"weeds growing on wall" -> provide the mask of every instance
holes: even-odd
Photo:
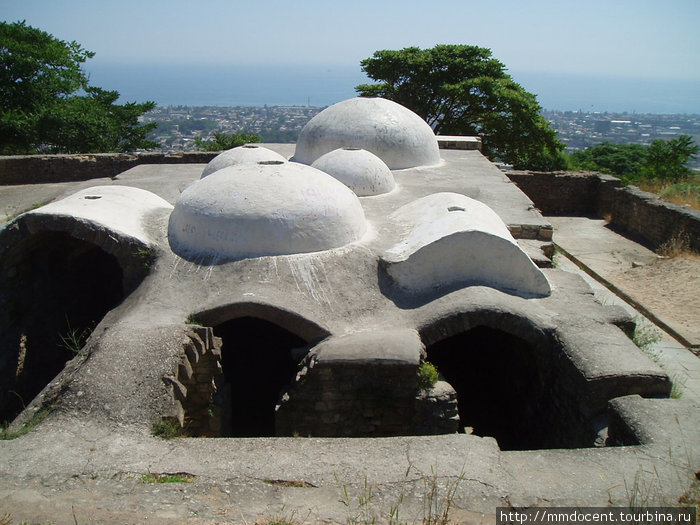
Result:
[[[195,314],[191,314],[187,317],[186,322],[186,324],[201,326],[204,326],[203,323],[196,318]]]
[[[674,399],[679,399],[682,395],[687,378],[680,373],[669,371],[661,356],[660,352],[653,347],[661,340],[662,334],[656,327],[648,323],[637,320],[636,327],[631,340],[655,363],[667,372],[672,384],[670,397]]]
[[[177,421],[169,418],[162,418],[153,423],[151,431],[153,436],[165,439],[173,439],[182,435],[182,429]]]
[[[83,349],[86,342],[92,332],[89,328],[84,329],[72,328],[67,318],[68,328],[65,334],[59,334],[60,341],[59,346],[69,351],[74,355],[82,355]]]
[[[690,238],[688,234],[684,232],[675,235],[669,239],[657,249],[657,253],[662,256],[667,258],[686,257],[698,257],[700,255],[692,250],[690,243]]]
[[[150,247],[138,248],[134,253],[134,256],[140,261],[143,268],[147,270],[151,268],[157,257],[156,249]]]
[[[10,431],[6,426],[0,427],[0,440],[11,440],[22,436],[30,432],[44,420],[49,414],[55,410],[56,405],[49,405],[42,408],[38,411],[17,431]]]
[[[437,382],[439,378],[439,373],[437,369],[433,364],[426,361],[421,364],[418,369],[419,385],[419,391],[427,391],[431,389]]]

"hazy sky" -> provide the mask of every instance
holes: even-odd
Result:
[[[333,0],[268,0],[264,1],[210,0],[191,1],[167,0],[0,0],[0,16],[6,21],[26,20],[28,24],[46,31],[63,40],[74,40],[97,54],[93,62],[136,61],[148,63],[176,62],[355,65],[378,49],[398,49],[409,46],[430,47],[444,42],[485,46],[512,71],[527,71],[674,78],[700,78],[700,0],[449,0],[430,2],[423,0],[354,0],[340,3]]]

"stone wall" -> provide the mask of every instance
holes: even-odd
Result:
[[[448,384],[440,382],[427,392],[420,391],[418,372],[424,347],[414,330],[388,330],[383,332],[366,332],[331,338],[317,345],[303,361],[293,384],[278,403],[275,417],[276,435],[288,435],[338,437],[372,437],[423,434],[455,433],[458,426],[456,393]]]
[[[280,401],[276,411],[276,432],[278,436],[373,437],[455,433],[458,429],[457,402],[455,390],[448,384],[442,381],[429,391],[421,391],[418,387],[417,367],[398,363],[376,366],[377,363],[335,363],[318,362],[312,354],[306,361],[298,375],[293,389],[286,393]]]
[[[202,437],[217,437],[225,434],[227,418],[222,416],[230,411],[230,406],[223,406],[223,373],[221,363],[221,340],[214,336],[212,328],[191,325],[183,338],[183,347],[176,370],[162,379],[172,387],[173,401],[171,412],[164,417],[176,420],[186,435]]]
[[[688,244],[695,252],[700,252],[700,210],[685,207],[665,202],[656,195],[651,193],[645,192],[633,186],[622,188],[606,189],[602,192],[601,197],[606,197],[602,203],[600,216],[610,216],[612,224],[632,234],[640,236],[656,248],[670,241],[679,240]],[[605,194],[612,193],[611,197]]]
[[[402,365],[373,367],[362,364],[319,363],[312,360],[306,363],[298,377],[294,390],[288,393],[279,406],[276,415],[276,431],[278,435],[323,436],[332,437],[345,436],[356,437],[365,436],[369,437],[406,435],[413,416],[415,395],[417,391],[417,369]]]
[[[141,164],[168,164],[207,163],[219,152],[185,152],[172,154],[156,153],[143,153],[134,155],[126,154],[88,154],[66,155],[32,155],[0,156],[0,185],[15,185],[78,181],[96,178],[113,177],[124,171]]]
[[[634,186],[624,187],[619,179],[608,175],[586,172],[556,172],[552,173],[521,171],[506,171],[507,175],[535,204],[544,215],[590,215],[604,217],[613,225],[632,235],[640,238],[655,248],[675,238],[684,238],[693,250],[700,251],[700,211],[662,201],[659,197],[654,194],[642,191]]]

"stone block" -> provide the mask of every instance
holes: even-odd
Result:
[[[320,343],[317,348],[318,363],[325,368],[323,373],[327,376],[332,373],[329,368],[340,365],[379,366],[400,366],[417,369],[423,347],[417,332],[413,330],[386,330],[384,331],[360,332],[351,334],[346,336],[334,337]]]

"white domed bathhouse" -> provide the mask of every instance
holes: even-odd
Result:
[[[699,440],[697,406],[670,397],[670,377],[628,338],[636,321],[620,307],[599,304],[581,276],[552,267],[552,228],[524,194],[476,149],[448,149],[419,116],[388,100],[356,98],[331,106],[309,121],[296,144],[250,145],[224,152],[208,164],[140,165],[109,179],[76,183],[52,202],[21,215],[0,230],[0,419],[18,429],[41,413],[49,414],[29,436],[53,433],[52,443],[70,442],[76,458],[91,446],[80,435],[107,428],[104,453],[126,473],[141,468],[128,452],[143,447],[172,447],[152,461],[161,472],[196,472],[204,456],[211,471],[253,477],[251,454],[280,447],[289,459],[285,466],[261,464],[258,479],[305,479],[304,468],[318,473],[311,483],[322,486],[343,463],[381,446],[388,463],[385,482],[405,471],[407,458],[425,470],[436,461],[444,473],[464,477],[454,505],[480,509],[500,505],[628,503],[628,488],[641,467],[655,471],[669,495],[688,487],[684,463],[699,463]],[[167,442],[151,436],[153,424],[166,422],[190,439]],[[451,138],[459,146],[478,145],[478,141]],[[16,458],[31,452],[17,445]]]

